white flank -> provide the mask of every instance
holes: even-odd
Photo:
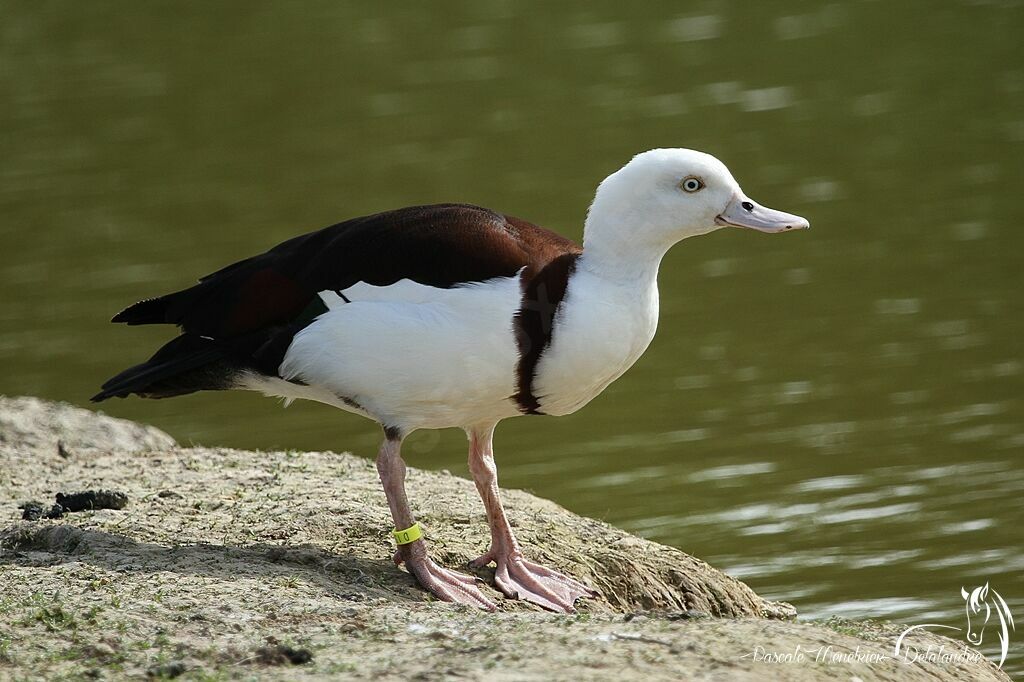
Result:
[[[342,292],[349,303],[332,291],[320,294],[329,310],[296,335],[279,369],[282,377],[304,381],[307,387],[286,388],[277,395],[306,397],[315,392],[313,399],[371,415],[379,421],[409,430],[469,425],[516,415],[515,405],[508,399],[515,391],[515,372],[518,356],[512,324],[520,299],[519,275],[446,289],[434,288],[405,280],[384,288],[361,284]]]

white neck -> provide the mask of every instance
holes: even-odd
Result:
[[[643,225],[637,217],[615,211],[598,210],[592,205],[585,224],[582,256],[578,266],[603,279],[634,287],[655,287],[661,260],[673,244],[654,241],[636,236],[645,234],[643,229],[635,231],[630,227]]]
[[[658,324],[659,304],[657,276],[661,260],[670,245],[645,244],[634,238],[629,228],[637,225],[625,216],[592,210],[586,222],[583,252],[569,281],[565,306],[560,307],[551,346],[543,354],[536,372],[535,394],[544,396],[541,403],[542,410],[549,414],[568,414],[582,407],[631,366],[642,354],[654,336]]]

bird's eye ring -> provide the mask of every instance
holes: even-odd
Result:
[[[694,193],[704,188],[705,186],[701,179],[691,176],[682,180],[680,186],[686,193]]]

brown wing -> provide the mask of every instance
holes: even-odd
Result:
[[[432,205],[401,209],[353,219],[284,242],[265,253],[234,264],[205,277],[188,289],[136,304],[115,316],[112,321],[133,324],[167,323],[180,325],[185,332],[223,339],[249,334],[263,327],[285,324],[300,316],[321,290],[343,290],[361,281],[382,287],[406,278],[425,285],[447,288],[464,283],[514,275],[521,267],[536,271],[561,254],[580,252],[580,247],[570,240],[519,219],[471,205]]]
[[[446,204],[405,208],[349,220],[284,242],[264,253],[233,264],[207,276],[188,289],[136,303],[114,317],[112,321],[130,324],[177,324],[185,333],[160,350],[149,362],[130,369],[108,382],[97,399],[141,391],[132,377],[145,375],[149,388],[172,377],[179,366],[193,373],[211,357],[230,366],[274,374],[293,336],[325,309],[317,294],[326,290],[340,291],[360,282],[384,287],[406,278],[425,285],[443,288],[500,277],[511,277],[524,268],[535,274],[561,255],[581,252],[578,244],[525,221],[472,205]]]

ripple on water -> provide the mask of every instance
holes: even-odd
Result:
[[[641,449],[648,448],[654,450],[668,445],[697,442],[709,438],[712,432],[708,428],[699,427],[695,428],[660,432],[625,434],[612,437],[606,437],[599,440],[576,443],[568,450],[563,450],[563,453],[570,452],[575,455],[591,455],[604,452],[618,452],[633,449]]]
[[[807,268],[791,268],[786,271],[784,275],[786,283],[790,285],[801,285],[808,284],[811,280],[810,270]]]
[[[908,391],[902,391],[891,393],[889,397],[892,404],[897,405],[907,405],[923,403],[927,401],[931,395],[931,392],[927,390],[912,390]]]
[[[384,21],[380,19],[373,18],[362,21],[355,25],[355,35],[357,39],[366,44],[370,45],[387,43],[391,38]]]
[[[721,343],[708,343],[701,346],[698,351],[700,359],[708,361],[725,359],[727,351],[727,342]],[[721,338],[721,335],[716,335],[716,338]]]
[[[914,502],[862,508],[819,514],[816,519],[819,524],[831,525],[867,521],[876,521],[882,518],[911,514],[921,511],[922,504]]]
[[[791,381],[789,382],[784,382],[774,394],[775,403],[781,405],[805,402],[811,394],[814,387],[812,381]]]
[[[928,489],[927,486],[916,484],[901,484],[897,485],[894,485],[887,488],[888,494],[893,497],[904,497],[916,495],[924,495],[928,493]]]
[[[892,109],[892,92],[878,92],[861,95],[854,99],[852,109],[855,114],[863,117],[876,116],[886,113]]]
[[[704,514],[690,515],[689,520],[694,523],[713,525],[730,524],[737,525],[745,522],[770,520],[774,523],[789,519],[810,519],[821,511],[823,505],[812,502],[786,505],[780,505],[772,503],[756,503]]]
[[[765,439],[775,443],[798,443],[802,446],[817,449],[828,450],[833,449],[846,442],[850,435],[856,432],[858,428],[857,422],[849,421],[845,422],[825,422],[778,429],[764,434]]]
[[[1016,142],[1024,142],[1024,120],[1018,120],[1014,121],[1009,121],[1004,124],[1007,138],[1011,141]]]
[[[979,221],[971,221],[954,224],[950,228],[950,232],[953,239],[959,241],[971,241],[981,239],[987,236],[989,231],[989,227],[985,222]]]
[[[740,477],[775,472],[778,467],[774,462],[752,462],[748,463],[719,466],[696,471],[688,475],[687,479],[691,482],[702,482],[736,478]]]
[[[738,259],[734,258],[721,258],[706,261],[700,264],[699,268],[703,276],[709,278],[721,277],[733,274],[738,270]]]
[[[626,522],[621,524],[624,529],[636,535],[643,537],[657,536],[663,529],[677,530],[682,527],[699,525],[692,522],[692,517],[680,517],[676,515],[661,515],[641,518]]]
[[[700,15],[679,17],[668,22],[665,26],[665,31],[669,40],[680,42],[689,42],[715,39],[722,35],[724,27],[723,18],[719,15]]]
[[[892,618],[900,614],[915,615],[921,611],[932,606],[930,602],[918,599],[896,598],[878,598],[843,601],[830,603],[821,607],[820,611],[813,608],[806,608],[801,615],[806,618],[816,618],[833,615],[848,618]]]
[[[936,420],[939,424],[948,425],[959,424],[976,418],[994,416],[1004,413],[1007,409],[1005,403],[976,403],[970,405],[940,414]]]
[[[985,334],[964,334],[966,335],[953,336],[942,338],[939,345],[946,350],[960,350],[979,347],[987,344],[989,339]]]
[[[501,74],[502,65],[500,61],[489,55],[468,56],[463,55],[452,59],[438,59],[430,61],[413,62],[407,65],[405,72],[405,77],[408,82],[417,85],[427,85],[437,83],[482,81],[492,80]]]
[[[992,565],[1002,563],[1008,555],[1007,550],[1001,549],[992,549],[988,550],[978,550],[970,552],[929,559],[922,567],[926,569],[935,571],[966,566],[970,567],[972,573],[997,575],[1001,574],[992,569]]]
[[[726,408],[712,408],[710,409],[702,410],[697,415],[697,421],[706,422],[718,423],[726,421],[730,418],[731,414]]]
[[[851,557],[845,564],[852,569],[860,569],[884,566],[891,566],[914,559],[921,556],[924,552],[919,549],[914,549],[910,550],[894,550],[886,552],[875,553],[857,557]]]
[[[822,567],[843,565],[845,560],[840,547],[824,547],[819,551],[807,551],[793,552],[786,555],[767,558],[763,561],[755,562],[743,562],[741,557],[736,557],[736,563],[729,557],[721,557],[717,560],[729,574],[740,579],[756,578],[760,580],[771,576],[788,573],[795,569],[818,568]]]
[[[1016,433],[1002,440],[998,446],[1002,449],[1013,449],[1024,448],[1024,433]]]
[[[791,40],[809,37],[815,35],[820,32],[812,15],[790,15],[776,18],[773,23],[773,29],[778,40]]]
[[[702,389],[711,385],[713,378],[709,375],[691,375],[678,377],[674,381],[674,385],[677,390],[687,390]]]
[[[941,534],[954,534],[978,531],[992,527],[995,522],[991,519],[978,519],[974,520],[945,524],[940,527]]]
[[[891,491],[891,488],[876,488],[876,489],[849,494],[834,498],[829,501],[829,506],[839,508],[851,508],[874,504],[883,500],[888,500],[894,496]]]
[[[710,436],[710,432],[707,428],[699,427],[697,428],[676,430],[663,433],[659,436],[665,443],[690,443],[708,439]]]
[[[676,116],[687,113],[689,109],[686,99],[683,95],[675,93],[669,93],[650,96],[643,99],[639,102],[640,108],[645,115],[649,117],[667,117]]]
[[[661,479],[671,475],[673,471],[668,466],[660,465],[639,468],[617,472],[612,472],[574,480],[569,487],[580,488],[597,488],[628,485],[634,483]]]
[[[826,202],[836,200],[842,198],[842,190],[839,182],[828,178],[810,178],[801,182],[799,186],[799,191],[802,198],[808,202]]]
[[[736,381],[745,382],[755,381],[761,377],[762,371],[757,366],[749,366],[736,369],[733,376]]]
[[[781,109],[793,106],[795,102],[794,90],[788,86],[777,86],[766,88],[752,89],[743,91],[739,104],[741,109],[747,112],[755,112]]]
[[[1007,425],[986,424],[955,430],[947,435],[947,440],[953,443],[976,443],[992,439],[1007,433],[1009,429]]]
[[[776,18],[773,23],[773,28],[776,38],[780,40],[793,40],[811,37],[821,34],[842,24],[844,20],[842,7],[837,4],[829,4],[821,7],[818,11],[804,14],[789,15]]]
[[[1007,377],[1020,375],[1024,369],[1024,363],[1017,360],[1010,360],[1012,361],[1001,362],[994,364],[991,369],[992,375],[996,377]]]
[[[879,360],[883,360],[887,363],[900,363],[907,364],[915,362],[920,355],[918,345],[900,342],[891,342],[881,344],[878,348],[877,356]]]
[[[925,335],[938,338],[963,335],[968,333],[970,326],[969,320],[964,319],[958,319],[954,320],[948,320],[932,323],[926,326],[923,331]]]
[[[735,104],[742,100],[742,89],[740,83],[735,81],[723,81],[707,84],[700,87],[701,97],[706,102],[718,105]]]
[[[464,51],[472,51],[481,50],[493,46],[495,43],[494,32],[491,26],[481,25],[476,25],[452,29],[450,40],[450,44],[457,49]]]
[[[911,315],[919,313],[921,309],[921,300],[917,298],[898,298],[896,299],[882,299],[876,300],[874,305],[876,313],[888,315]]]
[[[408,113],[411,109],[411,100],[408,93],[396,92],[387,93],[383,92],[372,94],[366,98],[366,105],[371,116],[380,117],[393,116]]]
[[[607,22],[603,23],[577,24],[569,27],[567,35],[568,44],[574,49],[590,49],[611,47],[622,44],[625,38],[622,24],[618,22]]]
[[[805,492],[829,490],[839,490],[862,486],[866,484],[869,479],[863,475],[836,475],[806,480],[792,486],[792,489],[797,492]]]
[[[744,536],[773,535],[785,534],[793,531],[798,525],[794,522],[782,522],[778,523],[772,523],[749,526],[742,528],[738,530],[739,535]]]

